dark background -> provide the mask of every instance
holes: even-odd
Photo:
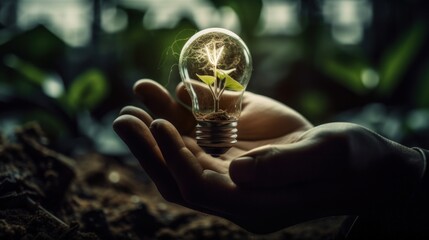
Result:
[[[112,131],[111,123],[122,106],[130,104],[139,105],[132,93],[132,86],[137,79],[152,78],[172,91],[180,80],[177,67],[178,55],[187,38],[199,30],[210,27],[225,27],[239,34],[248,45],[253,57],[254,69],[248,90],[277,99],[297,110],[316,125],[330,121],[348,121],[362,124],[394,140],[408,145],[429,148],[429,83],[428,8],[423,1],[414,0],[374,1],[367,0],[281,1],[267,0],[261,1],[139,0],[1,0],[0,5],[0,130],[7,135],[17,126],[29,121],[38,121],[52,139],[56,149],[69,154],[95,150],[105,155],[124,156],[129,154],[127,149]]]

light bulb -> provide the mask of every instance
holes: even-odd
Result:
[[[218,28],[210,28],[198,32],[189,39],[184,46],[181,52],[179,60],[179,67],[180,75],[192,100],[192,112],[197,122],[196,131],[196,138],[198,145],[204,149],[207,153],[213,156],[218,156],[228,151],[237,140],[237,122],[241,112],[243,94],[250,79],[252,68],[252,61],[250,53],[247,47],[241,38],[237,35],[229,30]]]

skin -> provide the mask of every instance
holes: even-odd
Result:
[[[330,123],[315,127],[297,112],[272,99],[249,92],[244,93],[242,113],[238,125],[238,143],[220,158],[214,158],[207,154],[198,146],[193,138],[195,123],[193,115],[184,105],[189,105],[190,99],[182,84],[178,85],[176,93],[179,104],[162,86],[151,80],[139,80],[134,87],[135,94],[152,114],[138,108],[129,106],[122,109],[119,116],[113,123],[114,129],[127,145],[156,185],[160,192],[166,200],[200,211],[226,218],[249,231],[257,233],[269,233],[301,222],[326,216],[371,213],[381,206],[392,204],[407,198],[423,176],[424,164],[420,154],[416,151],[389,140],[361,126],[348,123]]]

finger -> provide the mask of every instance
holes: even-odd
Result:
[[[158,83],[152,80],[146,79],[142,79],[135,83],[133,88],[134,92],[138,99],[142,101],[150,111],[154,113],[156,116],[165,117],[165,114],[168,114],[168,110],[170,110],[174,105],[174,99],[172,99],[168,91]]]
[[[182,202],[181,196],[176,183],[163,161],[162,155],[149,129],[141,120],[134,116],[128,115],[123,115],[114,120],[113,127],[116,132],[128,146],[130,150],[139,161],[141,165],[154,182],[160,192],[168,201],[177,202]]]
[[[322,180],[338,178],[347,173],[346,156],[346,151],[344,146],[339,141],[337,145],[332,141],[310,139],[296,143],[277,146],[267,146],[251,152],[242,157],[231,162],[229,170],[232,180],[237,184],[243,186],[258,186],[267,187],[284,186],[299,183],[303,183],[318,180]]]
[[[193,154],[185,145],[181,136],[173,125],[167,121],[162,119],[158,119],[153,122],[151,126],[151,130],[158,144],[166,162],[182,193],[182,195],[185,199],[199,194],[195,189],[200,189],[200,184],[202,181],[201,177],[203,169]]]
[[[119,116],[120,115],[130,115],[135,117],[139,119],[144,122],[148,127],[153,120],[153,119],[148,113],[141,109],[133,106],[127,106],[120,110]]]
[[[156,117],[166,119],[174,124],[178,130],[182,133],[187,134],[191,132],[195,126],[195,121],[193,116],[191,112],[181,105],[174,100],[166,89],[156,82],[148,79],[144,79],[136,82],[134,86],[134,91],[136,95],[145,105]]]
[[[187,90],[184,84],[182,82],[178,84],[176,88],[176,95],[179,103],[180,103],[186,107],[186,108],[190,109],[192,104],[191,99]]]

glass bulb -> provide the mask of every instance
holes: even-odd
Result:
[[[241,38],[234,33],[228,30],[219,28],[210,28],[198,32],[189,39],[184,46],[181,52],[179,62],[179,67],[180,75],[192,100],[192,111],[194,116],[197,121],[196,132],[196,139],[199,146],[203,148],[206,152],[214,156],[218,156],[224,153],[231,148],[233,144],[237,142],[237,122],[241,112],[242,100],[243,94],[250,79],[252,68],[252,61],[250,53],[247,47]]]

